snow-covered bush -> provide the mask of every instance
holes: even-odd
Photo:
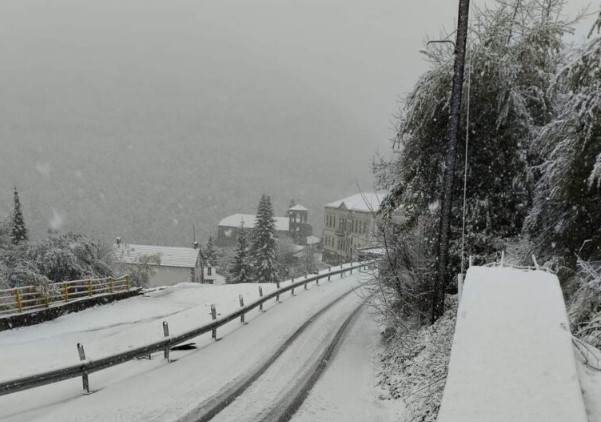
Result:
[[[476,262],[488,262],[494,259],[508,242],[519,237],[531,202],[534,179],[530,166],[539,158],[531,155],[531,143],[553,116],[555,98],[549,88],[556,73],[563,48],[562,37],[570,28],[561,15],[562,3],[557,1],[541,2],[533,1],[499,2],[493,8],[475,11],[466,62],[466,88],[464,97],[460,133],[460,144],[464,142],[469,132],[469,146],[466,159],[464,144],[458,148],[451,217],[450,257],[447,280],[451,280],[461,269],[463,198],[463,181],[467,175],[467,188],[465,194],[465,256],[473,256]],[[390,192],[382,205],[382,215],[401,213],[405,219],[403,232],[410,235],[424,217],[436,217],[442,190],[442,175],[454,54],[447,44],[439,47],[429,45],[431,69],[422,75],[402,105],[395,144],[395,156],[390,161],[379,163],[376,167],[379,184]],[[434,255],[438,237],[438,228],[435,224],[427,234],[430,250],[428,255]],[[469,104],[469,128],[466,118]]]
[[[586,260],[601,259],[601,220],[599,216],[601,203],[601,14],[587,41],[579,50],[569,52],[565,66],[557,73],[552,89],[558,99],[554,119],[543,128],[534,144],[533,150],[541,157],[542,163],[535,168],[540,174],[536,189],[535,199],[526,222],[526,229],[540,247],[540,254],[560,256],[563,265],[572,270],[576,270],[576,253]]]
[[[586,342],[598,348],[601,348],[601,262],[594,263],[578,260],[578,271],[570,283],[575,291],[570,296],[568,307],[568,312],[573,333]]]
[[[28,243],[25,252],[24,259],[40,274],[55,282],[74,280],[86,278],[95,278],[112,276],[111,257],[110,249],[102,244],[83,235],[79,234],[68,233],[60,236],[51,236],[45,239]]]
[[[416,421],[435,422],[441,402],[447,373],[456,318],[457,304],[456,297],[446,299],[447,307],[443,316],[432,325],[408,333],[403,330],[399,330],[388,339],[385,351],[381,357],[381,369],[378,375],[378,384],[385,391],[381,399],[399,399],[403,401],[406,409],[401,418],[402,422],[411,422]]]
[[[377,218],[378,234],[378,239],[384,250],[385,255],[381,261],[379,267],[372,290],[376,297],[376,307],[380,313],[386,320],[389,327],[406,327],[407,332],[429,321],[431,308],[433,287],[436,275],[435,266],[435,258],[431,245],[435,222],[431,217],[422,216],[417,226],[409,230],[392,220]]]

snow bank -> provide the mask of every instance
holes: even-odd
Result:
[[[0,420],[7,422],[56,421],[119,421],[136,422],[177,420],[245,374],[251,373],[279,348],[284,341],[312,315],[328,303],[362,284],[363,274],[356,274],[311,286],[308,290],[300,289],[295,296],[285,294],[280,305],[271,300],[265,307],[266,312],[254,311],[247,315],[247,326],[236,320],[218,329],[219,342],[215,342],[208,333],[194,339],[197,349],[171,352],[172,363],[167,363],[159,352],[151,359],[135,360],[91,374],[90,383],[93,394],[82,395],[81,379],[73,379],[0,397]],[[2,358],[14,365],[1,365],[2,378],[6,380],[5,374],[30,373],[65,360],[71,363],[78,361],[75,343],[84,339],[87,355],[93,358],[112,349],[116,351],[143,341],[143,334],[162,339],[161,321],[167,320],[171,331],[176,333],[210,320],[208,305],[215,302],[219,313],[227,313],[239,307],[238,293],[243,294],[247,302],[255,298],[258,287],[255,283],[212,287],[189,283],[154,292],[148,298],[140,297],[74,314],[32,327],[0,333],[0,347]],[[264,285],[264,291],[275,289],[275,285]]]
[[[168,320],[171,334],[176,335],[211,321],[210,305],[215,303],[218,315],[225,315],[238,309],[240,305],[238,295],[242,294],[247,304],[259,297],[257,284],[243,284],[215,286],[193,283],[183,283],[175,286],[149,291],[143,295],[128,299],[66,315],[54,320],[37,325],[0,332],[0,346],[3,358],[12,365],[3,365],[0,369],[0,380],[3,381],[40,372],[75,363],[78,359],[76,344],[80,342],[84,345],[88,358],[95,359],[163,339],[162,320]],[[277,289],[275,284],[261,284],[265,295]]]
[[[438,419],[439,422],[494,422],[498,421],[527,422],[543,421],[548,422],[583,422],[587,420],[578,378],[564,301],[558,280],[554,275],[539,271],[524,271],[508,268],[471,267],[468,271],[462,299],[458,312],[448,375]]]

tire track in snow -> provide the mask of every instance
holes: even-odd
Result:
[[[299,381],[282,394],[282,398],[268,413],[265,417],[261,418],[259,422],[286,422],[290,421],[309,394],[315,384],[324,372],[338,347],[347,335],[351,326],[356,320],[363,307],[370,298],[370,296],[357,306],[345,320],[339,328],[334,337],[322,353],[318,359]]]
[[[286,339],[278,349],[256,369],[229,383],[219,392],[215,395],[205,400],[185,416],[177,420],[177,422],[208,422],[237,398],[267,370],[289,347],[314,321],[350,294],[356,292],[352,289],[335,299],[313,315],[290,336]]]

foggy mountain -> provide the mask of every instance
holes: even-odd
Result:
[[[48,103],[39,108],[18,100],[18,92],[3,92],[2,98],[11,98],[12,106],[0,111],[9,123],[1,126],[0,138],[11,140],[0,159],[0,179],[5,181],[1,199],[4,214],[10,211],[12,183],[18,185],[29,224],[36,234],[51,226],[64,230],[93,231],[100,235],[117,235],[140,242],[178,243],[191,241],[192,223],[206,236],[221,218],[231,213],[254,211],[262,191],[272,194],[277,211],[281,214],[291,198],[298,199],[313,211],[312,220],[321,219],[321,204],[355,191],[356,177],[366,186],[371,153],[368,132],[341,110],[306,92],[292,81],[286,86],[276,86],[271,80],[285,81],[282,74],[275,78],[266,70],[251,80],[231,85],[224,81],[217,81],[191,92],[182,87],[179,92],[155,86],[146,90],[144,80],[110,89],[83,85],[71,88],[98,99],[81,107],[69,101],[69,86],[61,87],[60,103],[52,101],[56,93],[48,92]],[[110,93],[112,89],[130,91],[123,101],[115,102]],[[246,61],[245,66],[252,72],[252,64]]]
[[[397,96],[407,92],[427,65],[419,51],[426,35],[454,25],[455,4],[429,0],[408,3],[395,0],[167,0],[106,0],[86,3],[79,0],[2,0],[0,8],[0,218],[12,212],[12,186],[18,186],[27,222],[34,238],[44,235],[48,228],[88,232],[110,239],[120,234],[125,241],[170,244],[190,244],[193,223],[203,243],[221,218],[234,212],[254,212],[262,192],[271,193],[277,215],[281,215],[292,197],[311,209],[310,220],[321,234],[323,204],[356,192],[356,180],[367,190],[372,188],[369,164],[376,150],[387,151]],[[581,1],[574,1],[572,13]]]
[[[230,38],[220,27],[205,21],[198,27],[187,24],[178,29],[156,9],[137,18],[135,27],[125,24],[134,18],[134,10],[103,16],[101,10],[89,11],[70,4],[68,19],[53,9],[44,14],[19,18],[31,26],[5,27],[1,49],[7,59],[0,70],[0,142],[3,150],[0,159],[0,216],[11,213],[13,184],[19,188],[27,223],[34,238],[42,236],[48,228],[86,232],[109,239],[119,234],[125,241],[174,245],[191,243],[193,223],[203,243],[222,217],[235,212],[254,212],[262,192],[271,193],[277,215],[282,215],[292,197],[311,209],[310,219],[320,232],[323,204],[355,192],[357,183],[370,190],[369,165],[377,144],[383,141],[354,114],[289,72],[284,64],[257,53]]]

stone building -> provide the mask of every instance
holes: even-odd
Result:
[[[332,265],[358,260],[358,250],[364,248],[373,246],[377,243],[375,238],[376,228],[374,215],[379,209],[382,200],[388,192],[380,191],[378,192],[360,193],[325,205],[325,220],[323,240],[323,249],[322,262]]]

